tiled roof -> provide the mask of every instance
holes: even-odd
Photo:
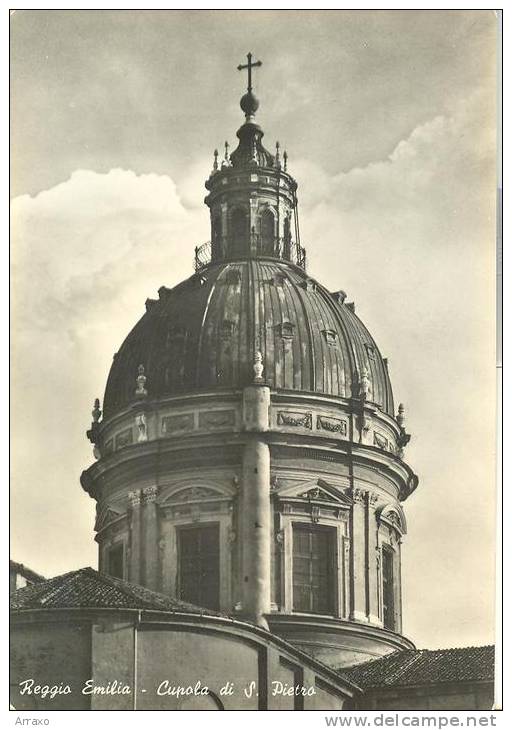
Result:
[[[340,669],[341,673],[363,689],[386,687],[403,687],[455,682],[490,681],[494,680],[494,645],[435,650],[399,650],[376,660],[372,660],[356,666]]]
[[[157,610],[202,615],[221,616],[219,613],[187,603],[137,585],[99,573],[90,567],[86,567],[34,584],[19,589],[10,596],[10,606],[13,611],[42,608],[104,608]]]
[[[45,580],[45,578],[29,568],[22,564],[11,560],[9,562],[9,568],[11,573],[16,573],[33,582],[41,582]]]

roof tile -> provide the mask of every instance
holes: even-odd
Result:
[[[407,650],[397,651],[375,660],[351,667],[343,667],[340,672],[363,689],[382,687],[402,687],[455,682],[490,681],[494,680],[494,645],[434,650]]]
[[[86,567],[17,590],[10,596],[10,606],[12,611],[41,608],[119,608],[157,610],[202,615],[220,616],[221,614],[205,608],[198,607],[137,585],[99,573],[90,567]]]

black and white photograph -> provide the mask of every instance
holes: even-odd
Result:
[[[52,711],[321,711],[327,720],[339,713],[488,713],[501,709],[499,398],[500,217],[501,11],[488,9],[278,10],[10,9],[10,443],[9,684],[11,717],[52,717]]]

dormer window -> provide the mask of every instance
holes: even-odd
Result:
[[[281,287],[283,286],[285,282],[285,278],[284,274],[275,274],[272,280],[272,283],[276,286]]]
[[[346,298],[346,294],[343,290],[339,290],[331,293],[332,298],[339,304],[343,304]]]
[[[313,280],[308,278],[301,282],[300,286],[307,291],[316,291],[317,287],[316,282]]]
[[[365,344],[365,348],[367,353],[368,358],[371,360],[375,360],[375,349],[373,345],[369,344]]]
[[[336,331],[328,329],[330,330],[324,330],[322,331],[328,345],[334,348],[337,344],[337,338],[338,336]]]
[[[293,339],[293,330],[295,325],[288,321],[285,321],[277,325],[277,330],[280,337],[284,340],[289,340]]]

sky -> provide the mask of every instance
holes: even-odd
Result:
[[[405,403],[411,440],[405,456],[420,478],[420,486],[404,505],[410,529],[403,546],[404,631],[422,649],[494,642],[495,438],[496,20],[493,11],[16,11],[11,18],[11,192],[12,433],[11,526],[12,558],[47,576],[98,563],[93,535],[94,503],[81,489],[78,475],[94,461],[86,434],[94,397],[102,397],[112,357],[161,285],[172,286],[192,274],[193,248],[209,238],[209,215],[203,201],[214,148],[235,144],[245,77],[236,70],[250,49],[264,64],[253,76],[260,103],[258,114],[269,150],[278,139],[289,155],[289,170],[298,182],[302,244],[307,248],[309,273],[332,290],[344,289],[388,360],[396,401]]]

